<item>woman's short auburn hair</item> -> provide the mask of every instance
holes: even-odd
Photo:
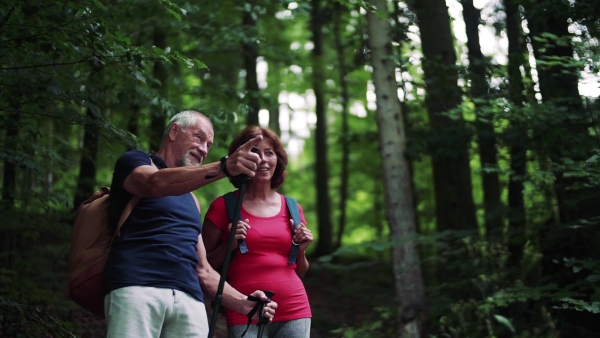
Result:
[[[278,135],[271,129],[258,126],[248,126],[239,133],[230,144],[228,151],[229,156],[239,148],[239,147],[243,145],[248,141],[262,134],[263,139],[270,140],[277,157],[277,164],[272,178],[271,179],[271,188],[275,189],[282,185],[287,175],[286,168],[288,161],[287,154],[282,144]]]

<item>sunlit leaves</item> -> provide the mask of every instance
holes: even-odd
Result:
[[[596,314],[600,313],[600,302],[594,301],[586,301],[578,299],[571,298],[567,298],[569,297],[561,299],[562,305],[555,307],[559,309],[571,310],[584,311]]]

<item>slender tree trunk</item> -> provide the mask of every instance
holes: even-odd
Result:
[[[100,109],[92,100],[86,110],[86,118],[84,126],[84,135],[79,168],[80,168],[75,195],[73,207],[76,209],[91,195],[96,187],[96,171],[97,173],[96,163],[99,145],[99,136],[100,130],[98,121],[102,119]]]
[[[127,116],[126,125],[126,130],[133,135],[139,138],[140,136],[140,123],[142,116],[142,102],[144,99],[135,91],[131,91],[127,93],[128,99],[128,107],[127,113],[122,113]],[[134,43],[137,45],[141,45],[149,38],[146,35],[150,34],[150,32],[144,31],[140,31],[134,38]],[[134,147],[129,145],[128,149],[130,150]],[[112,117],[116,114],[111,114],[111,119]]]
[[[242,45],[242,51],[246,73],[245,79],[246,91],[246,99],[248,110],[247,121],[247,125],[259,125],[259,120],[260,102],[259,98],[260,92],[258,82],[256,61],[259,55],[258,48],[256,41],[257,23],[255,19],[256,14],[253,9],[255,1],[251,0],[247,2],[251,7],[247,10],[243,10],[242,19],[243,28],[247,35]]]
[[[139,121],[141,112],[141,108],[139,104],[135,103],[134,103],[129,106],[129,113],[130,111],[129,117],[127,123],[127,131],[134,135],[138,135],[139,131]]]
[[[508,262],[509,272],[515,280],[522,280],[528,283],[532,276],[531,269],[524,269],[524,251],[528,238],[526,230],[526,214],[524,196],[524,181],[527,174],[527,151],[529,144],[523,107],[526,105],[525,89],[521,72],[521,67],[526,67],[524,41],[521,26],[522,22],[518,7],[513,0],[503,0],[506,16],[506,29],[508,41],[508,63],[507,67],[508,83],[508,98],[511,107],[508,113],[510,123],[505,132],[505,140],[508,147],[510,172],[508,180],[508,219],[509,225],[507,233],[507,245],[509,253]],[[521,303],[515,303],[507,307],[509,318],[519,318],[531,320],[540,310],[537,305],[532,312],[532,306]]]
[[[282,82],[280,64],[277,60],[268,60],[269,67],[268,72],[268,86],[266,90],[268,94],[268,104],[269,116],[268,127],[281,137],[280,112],[279,94],[281,93],[281,84]],[[279,188],[281,193],[284,193],[285,189],[285,184]]]
[[[323,15],[321,7],[321,0],[312,0],[311,27],[312,39],[314,46],[312,53],[312,80],[316,103],[315,109],[317,118],[315,135],[316,171],[317,205],[318,229],[318,241],[315,253],[318,256],[325,255],[331,253],[333,249],[332,226],[330,215],[330,202],[328,181],[329,175],[327,159],[327,127],[325,89],[325,73],[323,55]]]
[[[418,249],[421,260],[421,268],[426,289],[430,285],[437,283],[435,257],[436,256],[435,249],[436,245],[433,243],[419,243]],[[412,43],[407,34],[409,27],[398,29],[401,27],[406,26],[407,12],[400,2],[396,2],[394,8],[393,15],[394,25],[396,25],[394,39],[396,41],[394,53],[397,55],[403,55],[405,46]],[[404,95],[401,99],[401,109],[403,113],[403,118],[406,130],[407,148],[411,148],[412,133],[413,127],[409,117],[412,113],[408,105],[410,92],[405,76],[401,76],[398,85]],[[411,180],[412,186],[414,205],[419,205],[419,198],[418,191],[415,184],[415,179]],[[400,74],[404,74],[407,70],[406,62],[400,59],[400,62],[396,62],[396,66]],[[411,177],[414,177],[414,163],[411,157],[407,155]],[[419,217],[417,216],[415,220],[416,228],[418,233],[422,233],[422,231]]]
[[[151,108],[150,137],[149,142],[151,152],[159,150],[164,131],[167,112],[159,100],[159,103]],[[153,67],[153,74],[155,78],[159,83],[155,87],[156,91],[160,98],[166,98],[168,94],[168,72],[166,64],[161,61],[155,61]],[[164,29],[161,25],[157,25],[154,27],[153,38],[154,45],[162,49],[167,48],[167,36]]]
[[[269,127],[281,136],[280,115],[281,109],[279,97],[282,92],[282,83],[284,83],[282,75],[283,71],[289,66],[286,58],[281,59],[281,54],[277,53],[266,53],[265,58],[268,65],[267,88],[264,90],[268,93],[269,123]],[[275,46],[287,46],[289,42],[284,34],[280,33],[288,28],[285,21],[277,20],[264,20],[260,22],[264,32],[265,39]],[[281,4],[277,2],[268,2],[264,3],[266,11],[265,17],[274,18],[281,9]]]
[[[475,106],[476,118],[475,123],[481,166],[484,206],[484,216],[487,239],[502,241],[503,225],[501,195],[498,174],[498,167],[495,130],[494,129],[494,115],[490,111],[488,92],[489,87],[486,77],[486,61],[481,51],[479,35],[480,12],[473,6],[473,0],[461,0],[466,28],[469,65],[470,93]]]
[[[102,110],[99,103],[104,98],[104,86],[102,80],[103,70],[103,66],[93,67],[90,74],[90,83],[95,84],[92,88],[89,88],[87,93],[86,116],[84,122],[84,132],[79,169],[80,169],[74,196],[74,202],[73,206],[75,210],[96,190],[96,177],[97,169],[96,164],[99,146],[101,128],[100,126],[103,119]]]
[[[392,251],[395,285],[398,308],[399,324],[397,337],[426,337],[424,321],[426,311],[425,298],[420,261],[415,240],[411,240],[416,234],[416,219],[414,202],[412,192],[412,179],[406,153],[406,137],[403,114],[397,92],[397,84],[395,78],[395,66],[392,56],[391,26],[388,20],[387,2],[383,0],[370,0],[377,12],[367,11],[369,43],[371,52],[371,63],[373,67],[373,78],[377,100],[377,121],[380,137],[380,145],[383,168],[387,218],[389,223],[392,240],[394,243]]]
[[[463,120],[460,113],[454,118],[444,115],[454,109],[458,109],[461,101],[460,93],[457,83],[456,59],[448,11],[444,0],[422,0],[414,2],[414,8],[418,18],[423,54],[423,66],[427,93],[425,99],[432,135],[430,149],[432,159],[436,209],[437,230],[462,229],[477,230],[477,223],[472,193],[472,187],[468,151],[469,138],[465,130]]]
[[[511,266],[519,266],[523,256],[523,251],[526,239],[525,234],[526,216],[523,192],[524,188],[523,181],[525,177],[527,160],[526,155],[527,135],[524,123],[525,119],[520,117],[525,101],[524,88],[520,67],[525,64],[525,52],[523,46],[521,26],[521,19],[518,7],[513,0],[504,0],[504,4],[506,15],[508,46],[508,65],[509,97],[512,104],[511,118],[508,141],[510,157],[510,166],[511,172],[508,185],[509,229],[508,244]]]
[[[268,125],[276,134],[281,136],[280,116],[280,112],[279,95],[281,91],[281,82],[280,69],[276,69],[278,66],[277,62],[269,62],[269,73],[273,73],[269,78],[273,81],[269,81],[268,89],[267,89],[270,94],[269,107],[269,121]]]
[[[13,160],[16,158],[16,154],[12,156],[7,156],[3,162],[2,187],[2,208],[6,210],[10,210],[14,208],[15,202],[17,174],[17,163]],[[14,108],[9,114],[7,119],[4,121],[5,137],[4,141],[6,149],[9,150],[9,154],[13,151],[17,152],[20,146],[18,136],[21,117],[17,108]]]
[[[338,229],[337,239],[335,246],[338,247],[342,245],[342,238],[345,230],[346,218],[346,209],[348,194],[348,186],[349,176],[348,172],[350,148],[349,146],[348,125],[348,106],[349,98],[348,85],[346,79],[348,75],[342,38],[341,19],[345,13],[345,8],[340,2],[335,2],[334,7],[334,33],[335,47],[338,65],[338,70],[340,86],[340,100],[342,108],[341,111],[341,132],[340,141],[342,154],[340,182],[339,208]]]
[[[45,161],[44,168],[44,174],[42,191],[44,196],[49,196],[52,190],[54,183],[54,171],[55,161]],[[48,133],[47,137],[52,143],[52,148],[55,149],[58,154],[60,154],[60,148],[55,140],[59,139],[56,136],[57,133],[56,126],[58,123],[55,124],[55,120],[50,118],[46,118],[45,122]]]

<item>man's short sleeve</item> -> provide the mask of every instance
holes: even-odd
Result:
[[[148,155],[141,151],[133,150],[127,152],[120,156],[116,162],[111,185],[109,215],[109,222],[111,230],[116,228],[117,222],[126,205],[132,197],[132,195],[123,189],[123,182],[132,171],[136,168],[143,165],[149,165],[152,163]]]
[[[141,151],[133,150],[127,152],[120,156],[116,163],[114,172],[113,183],[117,183],[120,187],[124,181],[131,172],[138,167],[144,165],[151,165],[151,161],[149,155]]]

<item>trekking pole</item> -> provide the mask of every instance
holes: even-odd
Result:
[[[253,309],[247,314],[248,322],[245,330],[241,335],[241,337],[244,337],[248,330],[250,326],[252,321],[252,317],[258,312],[258,319],[257,328],[258,326],[257,338],[262,338],[265,324],[266,326],[269,322],[269,318],[268,320],[264,315],[264,309],[267,304],[271,301],[271,297],[275,295],[272,291],[267,290],[263,290],[267,298],[265,301],[263,301],[257,297],[252,296],[248,296],[248,300],[256,301],[257,303]]]
[[[272,299],[270,298],[274,296],[274,293],[270,291],[264,290],[263,292],[267,295],[267,300],[260,305],[263,305],[259,307],[259,312],[258,329],[257,338],[262,338],[265,325],[269,324],[269,320],[264,317],[263,309],[266,304]]]
[[[208,338],[212,338],[216,322],[218,318],[219,311],[222,301],[222,296],[227,273],[232,254],[232,247],[238,223],[241,217],[241,208],[245,192],[251,177],[242,174],[232,178],[231,181],[234,186],[239,189],[232,226],[228,238],[225,256],[220,273],[220,278],[217,291],[213,305],[213,311],[209,328]],[[259,148],[253,147],[251,151],[257,153]]]

